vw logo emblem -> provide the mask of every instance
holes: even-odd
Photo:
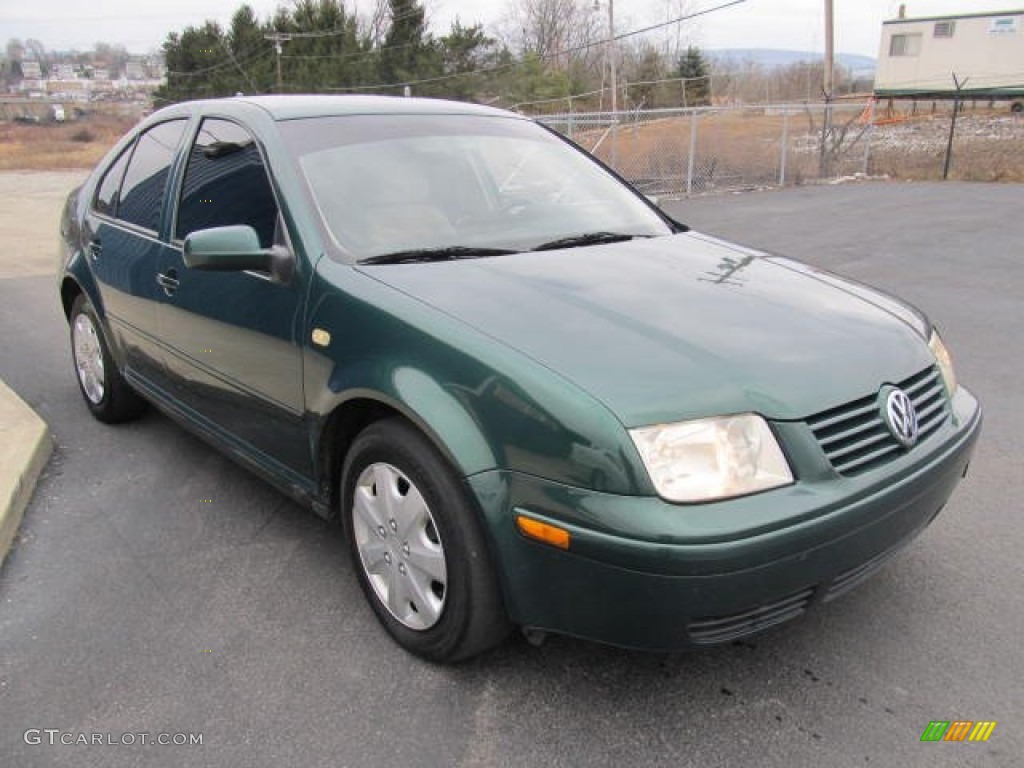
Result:
[[[913,403],[908,395],[900,389],[894,387],[885,399],[884,418],[891,433],[904,447],[910,447],[916,443],[919,431],[917,414]]]

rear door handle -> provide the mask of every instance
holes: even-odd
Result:
[[[172,268],[163,273],[158,273],[156,277],[156,281],[162,288],[167,296],[171,296],[175,293],[179,286],[178,274],[176,269]]]
[[[94,261],[100,257],[102,249],[101,241],[97,238],[90,240],[87,246],[87,251],[90,258]]]

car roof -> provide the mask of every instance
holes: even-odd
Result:
[[[328,116],[413,114],[418,115],[479,115],[509,117],[519,117],[513,113],[507,111],[470,103],[437,99],[371,95],[278,94],[257,96],[239,96],[186,103],[202,112],[211,110],[232,112],[233,105],[237,105],[240,112],[244,110],[244,106],[261,108],[275,120],[286,120]]]

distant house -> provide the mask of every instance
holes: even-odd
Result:
[[[165,62],[161,59],[152,58],[147,60],[147,66],[149,77],[153,79],[161,80],[166,77],[166,67]]]
[[[15,91],[33,98],[42,97],[46,90],[46,79],[37,78],[24,78],[15,86]]]
[[[1019,98],[1024,95],[1024,10],[915,18],[906,18],[901,5],[899,18],[883,22],[875,84],[875,95],[882,98],[950,98],[955,92],[954,73],[961,83],[964,94],[976,98]]]
[[[32,60],[21,60],[20,65],[23,78],[27,79],[38,80],[42,79],[42,74],[40,64],[38,61]]]

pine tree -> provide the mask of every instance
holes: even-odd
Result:
[[[392,83],[428,77],[435,73],[437,67],[430,65],[440,63],[433,60],[436,47],[427,32],[424,6],[412,0],[389,0],[391,23],[385,38],[381,54],[379,74],[382,81],[386,83]]]
[[[677,70],[679,77],[685,79],[684,90],[686,106],[702,106],[710,104],[710,83],[707,64],[701,51],[697,46],[689,46],[685,54],[680,58]]]

